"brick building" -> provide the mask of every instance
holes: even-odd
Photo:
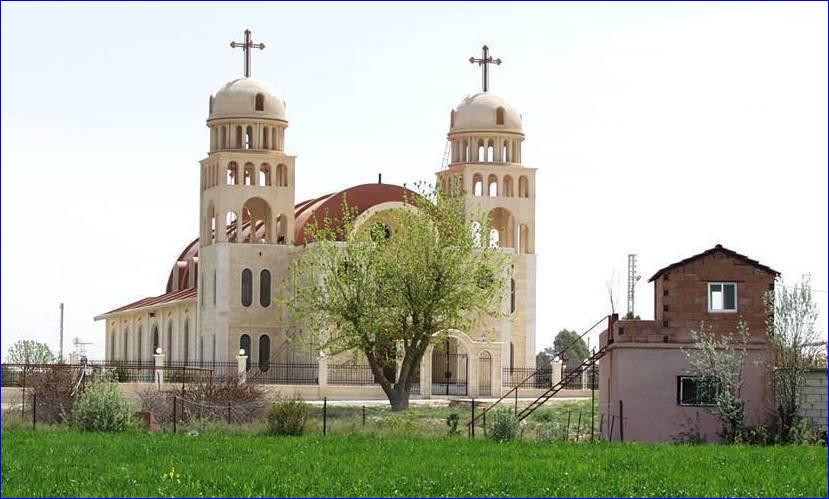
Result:
[[[623,433],[626,440],[662,441],[671,439],[699,422],[699,428],[707,440],[716,440],[720,424],[704,406],[709,402],[700,393],[695,375],[691,370],[684,349],[690,348],[694,340],[692,331],[699,330],[702,322],[716,333],[735,333],[739,321],[744,319],[749,329],[748,356],[743,374],[744,384],[741,394],[746,401],[746,424],[757,424],[766,420],[772,405],[770,375],[772,367],[766,324],[765,294],[773,289],[778,272],[756,261],[721,246],[717,246],[665,267],[655,273],[648,282],[654,282],[654,320],[615,320],[601,336],[601,345],[609,348],[600,363],[600,398],[604,439],[618,440]]]

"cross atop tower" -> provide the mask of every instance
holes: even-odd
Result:
[[[242,48],[244,53],[244,77],[250,77],[251,59],[251,48],[265,49],[265,45],[262,43],[253,43],[251,39],[251,31],[247,28],[244,32],[245,38],[245,42],[231,42],[230,45],[233,48]]]
[[[482,66],[482,86],[483,92],[487,92],[489,88],[489,74],[488,65],[491,64],[500,65],[502,62],[500,58],[494,60],[489,54],[489,49],[487,45],[482,46],[482,58],[478,59],[479,58],[470,57],[468,62]]]

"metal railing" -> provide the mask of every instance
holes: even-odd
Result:
[[[549,388],[552,386],[553,374],[553,368],[550,364],[539,368],[504,368],[502,376],[502,385],[508,387],[513,387],[521,385],[521,388]]]
[[[251,363],[249,372],[256,373],[255,377],[248,378],[248,382],[260,384],[283,384],[314,385],[319,383],[319,367],[317,363],[267,363],[263,364]]]
[[[368,365],[342,364],[328,366],[328,384],[335,385],[353,385],[364,386],[377,384],[374,374]]]

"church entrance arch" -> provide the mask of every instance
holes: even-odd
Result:
[[[468,375],[468,355],[461,351],[458,340],[451,337],[446,337],[435,344],[432,353],[432,395],[467,395],[468,385],[467,381]]]

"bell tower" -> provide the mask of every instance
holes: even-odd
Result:
[[[509,253],[513,256],[513,273],[509,286],[508,301],[503,308],[513,319],[499,322],[500,337],[491,339],[504,342],[502,354],[503,367],[535,367],[536,262],[535,257],[535,169],[525,166],[522,161],[522,145],[525,139],[521,114],[504,99],[489,91],[489,65],[500,65],[502,61],[490,56],[488,46],[483,46],[481,58],[469,58],[470,62],[482,67],[482,91],[466,97],[450,114],[450,123],[448,135],[450,163],[437,174],[439,186],[446,192],[453,186],[461,186],[468,215],[480,214],[488,217],[490,226],[489,234],[481,234],[481,242]]]
[[[278,273],[276,262],[285,260],[293,239],[295,192],[295,157],[285,153],[285,132],[288,126],[285,100],[266,83],[251,77],[251,50],[264,48],[264,44],[251,42],[250,30],[245,30],[245,42],[232,42],[231,47],[244,49],[244,77],[229,82],[210,97],[207,123],[210,138],[208,156],[201,160],[199,282],[199,341],[216,342],[218,346],[196,347],[195,358],[225,360],[228,352],[239,351],[233,324],[247,321],[275,324],[272,300],[274,283]]]

